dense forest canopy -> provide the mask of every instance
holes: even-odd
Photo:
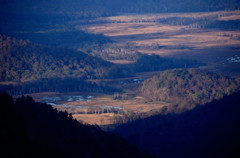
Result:
[[[184,108],[188,109],[193,108],[195,104],[204,104],[211,101],[215,99],[219,99],[226,95],[229,95],[239,90],[240,86],[240,82],[239,79],[232,78],[223,76],[224,75],[217,74],[196,69],[175,69],[171,70],[167,70],[143,82],[140,91],[142,95],[152,100],[157,101],[165,101],[175,103],[180,105]]]
[[[0,37],[0,71],[1,81],[21,81],[34,80],[42,78],[52,78],[56,77],[61,78],[68,77],[83,78],[94,78],[96,73],[101,76],[99,69],[104,69],[113,64],[105,61],[100,58],[90,56],[82,52],[78,52],[66,49],[49,47],[37,44],[32,43],[28,41],[18,40],[4,35]],[[101,72],[104,73],[104,71]]]

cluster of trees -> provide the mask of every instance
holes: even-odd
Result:
[[[216,157],[240,157],[239,152],[240,130],[239,126],[240,118],[240,108],[239,104],[240,100],[240,91],[229,96],[225,96],[223,99],[206,104],[203,106],[199,106],[192,110],[179,114],[159,115],[132,122],[119,126],[114,132],[121,135],[132,143],[136,143],[139,148],[150,152],[161,158],[191,157],[203,157],[207,158]]]
[[[1,107],[0,114],[1,125],[0,129],[1,133],[0,137],[2,153],[7,157],[57,157],[61,158],[65,157],[102,158],[110,158],[114,157],[119,158],[125,157],[128,158],[142,158],[153,157],[148,154],[140,152],[135,146],[131,145],[124,139],[111,133],[106,133],[97,128],[99,127],[82,124],[73,119],[71,114],[54,109],[49,105],[41,103],[37,103],[30,97],[24,97],[19,98],[14,101],[12,97],[5,93],[1,93],[0,96],[0,103]]]
[[[196,61],[191,61],[183,59],[172,59],[160,57],[159,55],[151,54],[153,55],[148,55],[142,54],[138,59],[133,65],[133,68],[134,72],[141,72],[154,71],[158,71],[170,69],[175,68],[184,68],[197,67],[203,64]]]
[[[112,119],[112,123],[115,127],[125,124],[141,119],[143,118],[139,115],[137,114],[136,113],[123,111],[121,114],[122,115],[115,115]]]
[[[234,78],[226,77],[222,75],[204,71],[196,69],[174,69],[172,70],[168,70],[161,73],[143,82],[139,90],[141,94],[151,100],[158,101],[164,101],[173,103],[178,104],[178,109],[189,109],[193,108],[197,104],[204,104],[211,101],[215,99],[221,99],[224,95],[229,95],[239,90],[240,86],[240,80]],[[177,110],[176,106],[174,109]]]
[[[93,52],[94,56],[99,56],[104,59],[107,60],[121,60],[136,61],[138,58],[140,54],[141,53],[136,52],[137,48],[134,44],[130,43],[125,44],[120,46],[118,44],[110,43],[106,43],[108,44],[104,44],[97,52]]]

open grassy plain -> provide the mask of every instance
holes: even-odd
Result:
[[[125,15],[103,18],[99,19],[97,24],[93,24],[82,27],[75,27],[92,33],[101,33],[111,38],[119,48],[124,48],[130,52],[134,51],[149,54],[156,54],[167,57],[178,58],[196,59],[207,64],[204,68],[206,68],[212,71],[224,73],[228,75],[240,76],[240,62],[236,60],[229,61],[230,58],[238,58],[240,55],[240,29],[239,25],[240,15],[240,11],[222,11],[218,12],[190,13],[155,14],[132,15]],[[100,22],[104,20],[104,24]]]

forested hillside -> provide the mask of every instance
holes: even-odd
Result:
[[[88,78],[93,78],[96,76],[100,76],[105,73],[104,69],[113,64],[96,57],[92,57],[84,53],[61,48],[54,48],[32,43],[28,41],[18,40],[2,35],[4,36],[0,36],[0,71],[1,81],[27,81],[39,79],[44,78],[57,78],[72,77],[85,79]],[[99,71],[100,68],[103,71]]]
[[[143,82],[140,88],[140,93],[144,96],[154,101],[164,101],[173,103],[178,104],[179,108],[189,109],[193,108],[197,104],[204,104],[211,101],[215,99],[219,99],[226,95],[229,95],[239,90],[240,86],[240,82],[239,79],[229,78],[231,77],[226,77],[222,75],[204,71],[196,69],[174,69],[172,70],[168,70],[161,73]]]
[[[178,157],[195,158],[201,157],[208,158],[216,157],[221,158],[231,158],[240,156],[239,152],[240,130],[239,124],[240,120],[240,93],[238,92],[230,96],[226,96],[220,100],[212,102],[181,114],[176,114],[160,115],[140,120],[127,124],[121,126],[116,129],[115,132],[126,138],[131,142],[137,144],[141,149],[149,151],[155,154],[160,158],[174,158]]]
[[[47,157],[57,157],[62,158],[68,157],[75,158],[79,157],[86,158],[110,158],[114,157],[119,158],[142,158],[153,157],[147,154],[140,153],[136,147],[127,143],[127,141],[120,137],[110,133],[106,133],[102,131],[97,127],[83,124],[78,122],[72,118],[71,114],[54,109],[49,105],[41,103],[36,103],[32,98],[23,96],[15,101],[7,93],[2,93],[0,96],[0,116],[1,124],[0,129],[1,133],[0,137],[1,143],[1,153],[10,158],[17,157],[23,157],[30,158],[34,157],[38,158]]]
[[[100,58],[91,56],[91,55],[81,52],[62,48],[50,47],[38,44],[35,44],[29,41],[20,40],[3,35],[0,38],[0,81],[30,81],[39,79],[44,78],[64,78],[69,77],[81,79],[102,78],[112,78],[127,77],[131,76],[137,72],[152,71],[167,70],[165,69],[188,67],[197,67],[200,63],[195,61],[179,60],[166,59],[161,57],[157,55],[140,55],[136,63],[131,64],[124,66],[119,65],[115,65]]]

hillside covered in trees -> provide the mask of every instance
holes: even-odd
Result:
[[[61,158],[65,157],[78,158],[76,157],[89,158],[110,158],[114,157],[119,158],[142,158],[153,157],[148,154],[141,153],[136,147],[127,143],[127,141],[120,137],[110,133],[106,133],[102,131],[97,127],[83,124],[78,122],[72,118],[71,114],[54,109],[49,105],[41,103],[36,103],[32,98],[23,96],[15,101],[7,93],[2,93],[0,96],[0,116],[1,124],[0,129],[1,133],[0,137],[1,143],[1,152],[7,157],[24,157],[28,158],[37,157],[57,157]]]
[[[1,81],[21,81],[34,80],[44,78],[57,78],[72,77],[85,79],[88,78],[93,78],[97,75],[98,77],[102,75],[99,69],[104,69],[112,65],[111,63],[105,61],[100,58],[90,56],[84,53],[66,49],[49,47],[37,44],[32,43],[28,41],[18,40],[4,35],[0,37],[0,71]],[[104,73],[104,71],[101,72]]]
[[[179,114],[159,115],[144,119],[135,121],[118,127],[114,132],[126,138],[132,143],[136,143],[139,148],[150,152],[161,158],[177,158],[175,157],[197,158],[201,157],[208,158],[216,157],[221,158],[231,157],[231,158],[240,156],[239,150],[240,132],[239,121],[240,123],[240,93],[238,92],[219,100],[216,100],[203,106],[199,106],[192,110]]]
[[[224,95],[229,95],[239,90],[240,86],[240,82],[239,79],[232,78],[223,76],[224,75],[217,74],[196,69],[174,69],[172,70],[168,70],[161,73],[143,82],[139,90],[142,95],[151,100],[156,101],[164,101],[173,103],[178,104],[179,108],[191,109],[197,104],[204,104],[213,100],[217,99],[221,99]]]

